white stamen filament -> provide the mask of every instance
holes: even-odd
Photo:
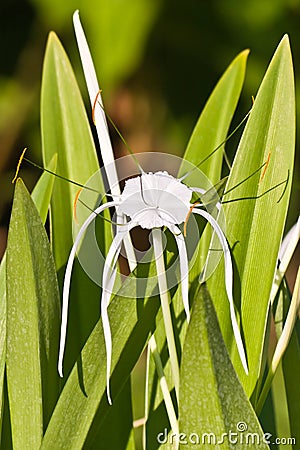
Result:
[[[162,362],[157,347],[154,337],[154,335],[152,335],[149,341],[150,350],[153,356],[157,372],[159,379],[160,386],[162,391],[167,412],[172,430],[172,431],[175,436],[179,436],[179,428],[177,419],[173,404],[167,382],[164,372]]]

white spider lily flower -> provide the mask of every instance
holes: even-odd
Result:
[[[195,213],[205,218],[210,224],[218,237],[224,254],[225,266],[225,285],[230,308],[230,313],[233,330],[239,353],[245,372],[248,373],[248,369],[243,344],[235,314],[232,290],[233,280],[233,272],[230,251],[223,231],[211,214],[190,202],[193,190],[166,172],[161,171],[153,173],[144,173],[126,181],[124,189],[119,200],[107,203],[97,208],[86,220],[80,229],[72,248],[69,258],[65,275],[63,295],[63,306],[59,360],[59,372],[62,376],[62,366],[66,334],[68,301],[72,268],[77,249],[84,233],[97,214],[101,213],[105,209],[115,205],[117,215],[124,214],[129,218],[128,223],[117,227],[117,231],[107,255],[104,265],[102,280],[101,314],[105,340],[107,360],[107,397],[111,404],[109,385],[112,353],[112,342],[108,311],[108,307],[116,276],[118,257],[125,237],[132,228],[139,226],[148,229],[167,227],[174,236],[178,249],[180,269],[180,281],[184,308],[188,321],[190,316],[188,294],[188,262],[186,245],[184,236],[178,226],[184,222],[190,213]]]
[[[114,162],[114,158],[98,83],[93,63],[77,11],[74,15],[74,27],[93,111],[94,119],[99,139],[102,157],[113,200],[100,206],[91,214],[87,218],[81,227],[76,237],[68,259],[64,281],[62,315],[58,368],[60,376],[63,376],[63,359],[65,347],[68,313],[69,295],[72,269],[76,253],[86,230],[96,217],[108,208],[115,207],[117,220],[116,233],[104,262],[102,277],[101,312],[107,359],[106,371],[107,377],[107,398],[111,404],[109,381],[110,377],[112,353],[112,340],[108,312],[108,307],[116,279],[118,258],[124,242],[131,272],[136,264],[134,252],[128,234],[132,228],[139,226],[143,228],[156,230],[166,226],[173,235],[178,249],[180,272],[180,281],[183,304],[188,321],[190,317],[188,293],[188,277],[189,267],[185,237],[178,226],[187,220],[190,214],[195,213],[200,215],[208,221],[214,230],[220,242],[225,257],[225,285],[230,307],[230,313],[234,335],[241,360],[246,373],[248,373],[246,358],[235,314],[232,291],[233,277],[232,263],[229,248],[222,229],[212,215],[200,208],[202,205],[191,204],[192,193],[197,192],[201,194],[205,194],[205,189],[188,187],[182,182],[185,176],[180,179],[176,179],[167,172],[159,171],[146,173],[139,167],[142,174],[126,181],[124,191],[120,192],[119,182]],[[157,265],[158,278],[162,280],[160,270]],[[155,253],[156,262],[163,258]],[[159,248],[158,244],[153,238],[153,242]],[[126,224],[125,216],[130,220]],[[215,206],[219,210],[220,204]],[[164,280],[164,285],[168,288]]]

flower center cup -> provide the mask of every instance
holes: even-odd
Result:
[[[185,185],[165,171],[160,171],[155,173],[144,173],[137,177],[127,180],[121,198],[121,202],[117,212],[126,215],[140,226],[146,229],[158,228],[171,225],[178,225],[184,222],[189,212],[192,193],[190,189]]]

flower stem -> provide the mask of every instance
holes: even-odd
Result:
[[[172,322],[169,305],[169,294],[168,290],[166,277],[161,234],[161,229],[153,229],[152,233],[153,237],[154,254],[155,256],[157,274],[160,297],[162,310],[168,347],[173,378],[176,395],[179,400],[179,367],[177,354]]]
[[[154,359],[155,364],[157,373],[159,378],[160,385],[162,392],[166,408],[170,423],[172,431],[175,436],[179,436],[179,430],[178,423],[176,415],[171,397],[165,376],[160,355],[158,351],[154,335],[152,335],[149,341],[150,350]]]

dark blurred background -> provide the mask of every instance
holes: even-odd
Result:
[[[3,250],[13,191],[11,181],[21,150],[25,147],[30,148],[30,158],[40,161],[41,143],[39,125],[39,100],[43,58],[48,32],[53,29],[61,40],[70,58],[87,105],[86,92],[72,26],[72,13],[78,8],[90,44],[107,108],[129,144],[136,152],[154,150],[182,155],[193,127],[206,100],[218,79],[235,56],[245,48],[251,49],[244,90],[233,125],[238,123],[251,106],[251,96],[255,94],[269,62],[283,34],[289,33],[293,53],[297,88],[300,72],[300,0],[170,0],[0,0],[0,185],[0,254]],[[289,215],[289,225],[293,222],[299,213],[299,158],[297,158],[297,174],[294,180],[293,197]],[[38,173],[23,165],[22,176],[30,189],[33,185]],[[238,137],[228,143],[228,151],[233,153]],[[120,143],[116,141],[116,153],[122,152]],[[299,110],[299,94],[297,100]]]

